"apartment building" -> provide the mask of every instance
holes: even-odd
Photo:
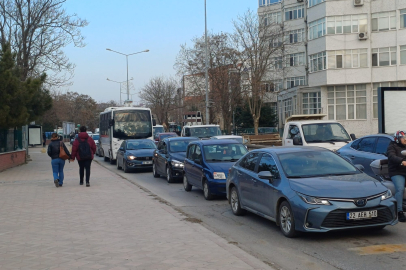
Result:
[[[378,123],[377,88],[381,86],[406,86],[406,0],[259,0],[258,15],[265,24],[270,20],[282,24],[285,32],[285,59],[283,72],[278,79],[274,81],[274,90],[278,92],[277,100],[278,104],[279,126],[281,129],[286,118],[293,114],[313,114],[322,113],[327,115],[327,119],[337,120],[351,133],[361,136],[378,132]]]

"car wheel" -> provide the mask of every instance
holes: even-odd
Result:
[[[289,204],[287,201],[283,201],[285,202],[282,202],[279,208],[279,219],[280,227],[282,232],[285,236],[290,238],[294,237],[298,234],[297,233],[295,229],[295,223],[293,213]]]
[[[212,200],[214,197],[211,193],[209,186],[206,179],[205,181],[204,179],[203,186],[204,198],[207,200]]]
[[[120,170],[121,168],[119,165],[119,161],[117,158],[116,162],[116,166],[117,170]]]
[[[123,168],[123,169],[125,173],[129,173],[130,171],[128,167],[127,166],[126,162],[123,160],[123,166],[122,164]]]
[[[167,166],[166,169],[166,174],[167,174],[166,178],[168,183],[172,183],[174,182],[173,179],[171,170],[169,166]]]
[[[155,178],[159,178],[160,176],[161,175],[157,174],[156,165],[157,164],[153,163],[153,175]]]
[[[241,208],[240,200],[236,186],[231,189],[230,198],[230,203],[233,214],[237,216],[244,215],[246,211],[244,211],[246,210]]]
[[[111,154],[109,160],[110,160],[110,164],[114,165],[115,164],[115,160],[112,159]]]
[[[191,192],[192,186],[193,185],[190,185],[185,174],[184,173],[183,180],[183,184],[185,191],[189,192],[190,190]]]

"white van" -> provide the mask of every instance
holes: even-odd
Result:
[[[184,126],[181,133],[182,138],[183,137],[193,137],[204,138],[208,138],[208,139],[214,136],[222,135],[221,130],[219,125],[213,125],[215,124],[211,125],[204,125]]]

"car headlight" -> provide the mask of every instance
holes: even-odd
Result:
[[[181,162],[176,160],[172,160],[171,163],[171,165],[178,168],[183,167],[184,167],[184,166],[183,162]]]
[[[128,156],[127,158],[131,160],[133,160],[137,158],[134,156]]]
[[[315,197],[309,196],[302,194],[300,194],[298,193],[299,196],[305,203],[319,205],[331,205],[329,201],[324,199],[322,199]]]
[[[386,193],[385,194],[381,196],[381,200],[385,200],[392,197],[393,196],[391,190],[388,189]]]
[[[226,179],[226,177],[224,172],[213,172],[213,179]]]

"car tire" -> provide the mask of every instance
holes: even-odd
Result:
[[[211,194],[210,188],[207,182],[207,180],[203,180],[203,186],[202,184],[203,188],[204,198],[207,200],[211,200],[215,197]]]
[[[115,160],[112,159],[111,155],[109,155],[110,164],[113,165],[115,164]]]
[[[119,161],[117,158],[116,162],[116,166],[117,170],[120,170],[121,168],[119,165]]]
[[[297,236],[297,232],[295,228],[295,222],[292,210],[290,204],[286,201],[285,201],[280,204],[278,215],[279,213],[279,223],[281,231],[286,237],[291,238]]]
[[[236,187],[232,187],[230,194],[230,203],[231,209],[234,215],[239,216],[244,215],[246,212],[246,210],[241,208],[241,205],[239,196],[238,191]]]
[[[160,177],[160,174],[157,173],[155,161],[153,164],[153,177],[158,178]]]
[[[109,158],[105,156],[104,155],[104,160],[105,162],[109,161]]]
[[[129,173],[130,171],[126,164],[126,163],[123,159],[123,166],[122,164],[123,170],[125,173]]]
[[[166,169],[166,175],[167,173],[166,178],[168,183],[173,183],[174,181],[174,179],[172,175],[172,172],[169,166],[167,166]]]
[[[192,189],[192,185],[190,184],[189,183],[185,174],[184,173],[183,180],[183,184],[185,191],[190,192]]]

